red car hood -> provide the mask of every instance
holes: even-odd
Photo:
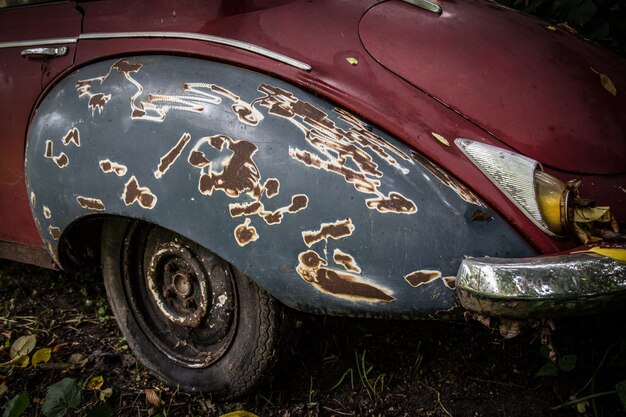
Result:
[[[360,24],[360,36],[368,52],[384,66],[420,89],[437,98],[492,134],[512,148],[551,167],[561,170],[591,174],[613,174],[626,172],[626,65],[622,60],[560,29],[539,20],[485,2],[439,1],[444,11],[441,16],[396,0],[374,6],[363,17]]]

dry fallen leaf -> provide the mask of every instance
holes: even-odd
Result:
[[[610,222],[611,220],[610,207],[576,207],[574,210],[574,222],[581,223],[600,221],[601,222]]]
[[[502,319],[499,324],[499,331],[501,336],[505,339],[510,339],[515,337],[519,335],[521,331],[522,326],[520,321],[514,320],[510,320]]]
[[[86,386],[87,391],[88,390],[94,390],[99,389],[103,386],[104,382],[104,378],[103,377],[99,375],[94,377],[90,379]]]
[[[18,356],[27,355],[33,350],[36,344],[36,335],[29,335],[27,336],[22,336],[17,339],[12,345],[10,349],[10,357],[14,358]]]
[[[43,348],[38,350],[33,354],[32,359],[32,366],[36,366],[41,363],[46,363],[50,360],[51,356],[51,349],[47,348]]]
[[[25,368],[30,363],[30,359],[28,355],[21,355],[14,358],[7,362],[2,363],[1,362],[0,367],[18,367]]]
[[[241,410],[242,411],[235,411],[220,415],[220,417],[258,417],[258,416],[250,412],[245,411]]]
[[[156,390],[152,389],[145,389],[144,391],[146,398],[147,402],[155,407],[159,407],[163,404],[161,400],[160,395]]]
[[[438,140],[441,143],[446,146],[450,146],[450,143],[441,135],[434,132],[431,132],[432,136]]]
[[[113,392],[112,388],[107,388],[105,389],[100,391],[99,396],[100,401],[104,402],[111,396]]]
[[[0,383],[0,397],[2,397],[7,391],[8,393],[8,385],[7,387],[6,383],[2,383],[1,385]]]

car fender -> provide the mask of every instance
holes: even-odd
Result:
[[[200,244],[226,259],[286,305],[305,311],[331,314],[406,317],[423,316],[455,308],[454,280],[460,261],[466,256],[530,256],[536,253],[507,223],[454,178],[410,148],[343,109],[296,86],[267,75],[221,63],[185,57],[148,55],[109,60],[87,65],[61,80],[44,98],[35,112],[28,134],[26,172],[33,216],[52,256],[56,258],[59,240],[69,225],[87,216],[107,214],[148,221],[176,232]]]

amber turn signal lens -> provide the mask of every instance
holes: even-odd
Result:
[[[542,217],[545,223],[552,232],[559,235],[564,235],[567,228],[566,210],[567,194],[569,190],[566,184],[562,181],[540,170],[536,170],[534,176],[535,188],[537,203]]]

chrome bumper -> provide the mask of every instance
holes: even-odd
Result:
[[[456,279],[457,295],[462,306],[470,311],[489,316],[513,318],[540,318],[583,314],[610,309],[626,301],[626,264],[607,257],[585,253],[515,259],[497,258],[468,258],[462,262]]]

